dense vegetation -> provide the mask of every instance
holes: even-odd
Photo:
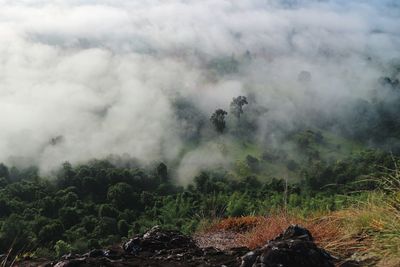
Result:
[[[287,184],[284,180],[273,178],[261,180],[251,175],[232,180],[230,172],[222,170],[203,172],[194,178],[194,183],[185,188],[177,185],[169,177],[167,165],[161,163],[152,168],[118,167],[106,160],[95,160],[83,165],[75,166],[65,162],[54,177],[40,177],[36,168],[20,169],[0,164],[0,251],[5,252],[12,248],[14,252],[31,251],[37,255],[49,257],[70,251],[81,251],[114,243],[134,233],[142,232],[147,228],[157,224],[170,228],[177,228],[187,233],[194,231],[203,222],[209,219],[254,214],[264,215],[269,212],[284,208],[296,210],[298,214],[306,214],[317,211],[337,210],[349,205],[354,197],[363,199],[364,193],[354,193],[359,190],[374,189],[375,183],[368,180],[368,175],[378,175],[385,170],[381,167],[393,168],[394,161],[391,154],[374,150],[367,150],[333,163],[314,161],[307,169],[301,169],[303,179],[296,183]],[[352,193],[352,199],[346,196]],[[250,159],[247,164],[253,164]]]
[[[315,233],[322,247],[343,259],[374,250],[378,256],[393,254],[400,260],[400,64],[399,1],[332,0],[328,1],[182,1],[90,1],[44,0],[34,4],[29,1],[1,1],[0,12],[5,18],[0,21],[0,57],[1,61],[0,118],[2,129],[0,133],[0,267],[24,254],[35,257],[54,258],[69,252],[81,252],[118,243],[155,225],[179,230],[187,234],[201,233],[212,226],[234,225],[253,220],[257,225],[245,246],[254,247],[261,246],[290,223],[301,223]]]
[[[343,114],[316,118],[305,112],[306,119],[289,127],[279,120],[269,117],[271,131],[265,133],[264,140],[258,140],[259,120],[267,118],[268,108],[259,105],[253,95],[235,97],[230,104],[229,112],[219,108],[207,119],[207,115],[200,112],[195,103],[179,97],[173,102],[176,117],[181,124],[180,131],[184,147],[180,157],[169,162],[143,166],[131,159],[115,158],[97,160],[74,166],[67,162],[49,177],[40,177],[37,167],[21,168],[0,164],[0,252],[4,253],[12,249],[13,253],[32,252],[37,256],[54,257],[70,251],[80,251],[109,245],[133,234],[142,232],[156,224],[190,233],[196,230],[205,222],[218,218],[252,215],[265,215],[282,209],[296,211],[297,216],[304,216],[311,213],[339,210],[368,197],[368,192],[376,189],[376,179],[395,167],[400,127],[398,118],[400,94],[398,79],[382,77],[370,100],[355,99],[349,106],[341,106]],[[188,186],[182,186],[174,179],[181,160],[189,152],[211,144],[218,147],[217,152],[234,160],[228,165],[213,165],[202,168],[196,177],[185,177],[190,182]],[[214,61],[210,68],[221,74],[236,72],[238,62],[232,57],[224,61]],[[56,146],[63,141],[63,136],[51,139],[51,145]],[[304,71],[298,78],[303,82],[310,79],[310,74]]]
[[[380,92],[376,91],[372,102],[355,100],[353,115],[334,123],[337,130],[332,131],[332,125],[313,123],[314,127],[306,127],[307,123],[303,122],[290,130],[286,129],[277,121],[273,133],[279,132],[279,146],[264,145],[256,141],[257,120],[269,110],[258,105],[253,97],[238,96],[231,101],[229,113],[219,108],[207,119],[193,104],[183,99],[177,99],[174,104],[177,117],[185,126],[181,136],[186,145],[182,153],[182,157],[193,148],[212,143],[218,147],[218,151],[233,158],[234,162],[228,166],[224,165],[204,168],[197,176],[185,178],[191,183],[183,188],[174,178],[180,159],[171,162],[142,166],[133,160],[115,157],[74,166],[67,162],[49,177],[40,177],[37,167],[21,168],[0,164],[0,252],[5,253],[11,249],[16,254],[28,251],[37,256],[54,257],[70,251],[80,251],[109,245],[133,234],[142,232],[156,224],[190,233],[196,230],[205,222],[218,218],[252,215],[263,215],[283,209],[295,211],[298,217],[312,213],[340,210],[359,200],[368,198],[368,191],[376,190],[376,180],[370,177],[381,177],[387,170],[396,168],[397,143],[390,139],[396,140],[400,128],[397,117],[398,107],[394,101],[399,99],[398,81],[382,77]],[[216,67],[225,69],[230,61]],[[55,139],[51,141],[55,146],[59,142]]]

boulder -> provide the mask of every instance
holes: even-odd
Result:
[[[263,247],[249,252],[244,256],[242,258],[242,262],[241,267],[254,267],[258,266],[269,267],[334,267],[333,258],[325,251],[317,246],[314,242],[314,240],[311,234],[308,230],[297,225],[292,225],[276,238],[270,241]]]
[[[151,266],[155,267],[198,266],[202,266],[206,267],[213,266],[239,266],[241,257],[249,249],[234,249],[228,252],[219,250],[213,247],[205,248],[199,248],[191,237],[184,235],[178,231],[165,230],[155,226],[144,234],[134,236],[120,247],[111,248],[106,250],[102,250],[96,249],[82,255],[66,255],[58,262],[53,266],[62,267],[76,267],[99,266]]]
[[[178,231],[166,230],[162,230],[159,226],[155,226],[144,234],[135,236],[123,245],[123,249],[127,252],[136,255],[142,251],[154,252],[159,250],[168,249],[177,249],[181,248],[190,249],[198,249],[197,245],[196,245],[194,240],[190,237],[184,235]]]
[[[333,259],[329,254],[315,244],[312,235],[308,230],[294,224],[277,237],[267,243],[264,247],[251,251],[245,248],[234,248],[224,251],[212,247],[204,248],[198,247],[192,238],[177,231],[164,230],[159,227],[154,227],[142,235],[136,235],[120,247],[116,247],[105,250],[93,250],[85,254],[81,255],[70,254],[65,256],[58,262],[51,266],[63,267],[114,266],[112,267],[127,266],[151,266],[155,267],[200,266],[227,266],[258,267],[256,266],[271,267],[333,267]]]

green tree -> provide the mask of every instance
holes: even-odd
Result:
[[[58,240],[54,246],[54,250],[56,251],[56,256],[59,257],[60,257],[71,252],[72,251],[72,247],[69,244],[62,240]]]
[[[103,237],[107,235],[114,235],[118,233],[117,223],[116,219],[108,217],[104,217],[100,219],[97,226],[96,226],[93,233],[100,237]]]
[[[66,207],[64,207],[59,210],[59,216],[65,228],[67,229],[79,223],[80,221],[80,216],[76,208]]]
[[[6,220],[2,222],[0,233],[0,252],[4,252],[10,249],[12,246],[14,250],[18,250],[22,248],[29,248],[32,244],[33,239],[29,230],[28,225],[26,221],[24,221],[22,217],[16,214],[11,214]]]
[[[117,212],[119,211],[112,206],[113,205],[107,204],[102,204],[99,209],[99,217],[109,217],[114,218],[118,217],[119,212]]]
[[[133,203],[138,200],[134,198],[133,190],[132,186],[126,183],[122,182],[121,182],[112,186],[108,189],[107,198],[111,203],[121,210],[127,208],[135,206],[138,203]]]
[[[7,167],[8,166],[6,166],[2,163],[0,163],[0,177],[3,177],[7,179],[9,178],[9,171]]]
[[[210,119],[210,120],[214,126],[217,132],[221,133],[225,130],[226,126],[225,117],[228,113],[225,110],[221,109],[217,109],[212,115]]]
[[[235,98],[234,97],[230,105],[230,112],[238,119],[240,119],[240,117],[243,113],[243,106],[247,104],[248,104],[247,99],[245,96],[239,96]]]
[[[124,237],[126,237],[128,234],[129,229],[129,225],[126,220],[120,220],[117,225],[119,234]]]
[[[61,238],[64,231],[63,225],[62,225],[60,221],[56,220],[54,220],[48,224],[43,227],[39,232],[38,237],[41,242],[41,243],[45,244],[49,242],[57,240]]]
[[[168,179],[168,170],[167,165],[162,162],[157,166],[156,170],[157,174],[157,175],[160,179],[160,182],[166,182]]]

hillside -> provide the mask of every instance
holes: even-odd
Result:
[[[314,162],[312,167],[302,171],[303,180],[286,184],[284,180],[274,179],[259,180],[254,176],[246,176],[240,179],[232,179],[230,171],[208,171],[196,176],[193,183],[185,188],[175,184],[169,177],[167,165],[161,163],[153,170],[128,167],[118,167],[106,160],[75,166],[65,163],[52,181],[41,177],[34,168],[26,169],[8,168],[1,164],[2,187],[0,191],[1,217],[0,241],[1,249],[14,258],[24,257],[53,259],[69,252],[79,253],[117,243],[135,234],[142,233],[157,224],[167,229],[176,229],[188,234],[204,229],[220,220],[250,215],[265,216],[267,225],[270,217],[281,222],[278,229],[270,235],[256,235],[259,241],[252,241],[251,233],[246,245],[253,248],[267,242],[291,223],[305,225],[312,230],[326,228],[327,233],[312,232],[315,236],[323,235],[319,241],[329,251],[340,256],[351,257],[341,253],[352,251],[349,246],[359,238],[370,240],[353,253],[363,252],[369,244],[374,244],[378,258],[386,252],[396,258],[397,224],[392,225],[397,219],[398,173],[389,171],[396,168],[396,160],[392,154],[380,151],[366,150],[332,163]],[[259,231],[270,228],[261,222]],[[341,240],[345,235],[348,240]]]
[[[0,0],[0,267],[148,266],[339,267],[363,266],[400,267],[400,0],[110,0]]]
[[[291,182],[299,182],[301,179],[301,171],[311,166],[313,161],[337,162],[359,153],[366,149],[366,145],[352,139],[342,137],[339,135],[325,130],[318,130],[304,129],[289,135],[285,139],[278,147],[272,144],[261,144],[254,140],[238,137],[233,137],[222,139],[209,141],[204,144],[200,142],[191,142],[186,145],[180,154],[181,159],[192,152],[204,146],[210,149],[214,149],[227,159],[225,162],[214,164],[210,163],[203,166],[203,170],[214,168],[224,168],[229,172],[232,177],[238,178],[253,175],[261,180],[276,178],[281,179],[287,179]],[[202,171],[201,166],[195,170]]]

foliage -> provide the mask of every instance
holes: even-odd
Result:
[[[212,115],[210,119],[210,120],[214,126],[217,132],[222,133],[224,130],[226,126],[225,117],[227,114],[227,112],[222,109],[217,109]]]
[[[157,224],[188,233],[195,231],[204,220],[226,219],[240,216],[273,214],[284,208],[288,212],[296,212],[297,216],[309,216],[310,214],[336,212],[352,205],[357,201],[365,199],[365,190],[379,189],[381,185],[367,177],[383,175],[390,168],[394,167],[393,156],[381,151],[368,150],[336,162],[314,161],[308,169],[300,167],[303,179],[300,183],[288,183],[276,178],[258,180],[260,159],[250,155],[242,162],[246,167],[245,175],[233,178],[230,172],[220,172],[204,171],[195,177],[193,183],[186,188],[176,185],[168,176],[166,163],[156,165],[155,171],[131,167],[118,167],[105,160],[95,160],[85,164],[74,166],[68,163],[63,164],[54,180],[49,181],[29,171],[0,165],[3,174],[12,169],[17,176],[10,176],[3,180],[4,186],[0,191],[0,251],[5,254],[11,246],[15,252],[34,251],[38,255],[52,252],[59,255],[69,251],[77,252],[107,245],[117,242],[123,237],[142,232]],[[393,191],[399,180],[384,179],[386,190]],[[397,229],[388,229],[387,235],[393,236]],[[349,198],[344,195],[360,190]]]
[[[247,104],[248,104],[247,99],[245,96],[239,96],[234,98],[230,104],[230,110],[233,115],[238,119],[240,119],[240,117],[243,113],[243,106]]]
[[[71,252],[72,251],[72,247],[67,243],[65,241],[59,240],[59,242],[58,240],[54,246],[54,249],[57,257],[59,257],[66,254]]]

